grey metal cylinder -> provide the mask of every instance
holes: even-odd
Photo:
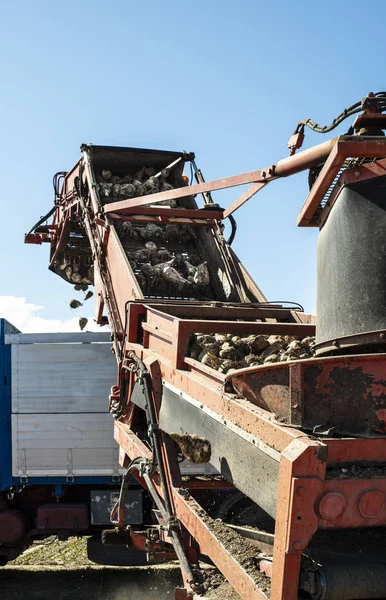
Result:
[[[317,257],[317,354],[354,346],[360,347],[376,343],[385,343],[386,319],[386,175],[347,186],[343,189],[333,207],[319,235]]]
[[[386,596],[386,576],[385,565],[381,563],[369,563],[364,560],[362,565],[359,560],[354,560],[351,565],[347,559],[341,563],[323,565],[319,570],[317,590],[311,596],[311,600],[351,600],[384,599]]]

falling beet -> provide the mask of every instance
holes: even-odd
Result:
[[[82,304],[80,301],[79,301],[75,299],[72,299],[69,304],[72,309],[76,309],[83,305]]]
[[[86,326],[88,322],[88,319],[86,318],[80,318],[79,321],[79,326],[82,331]]]
[[[90,289],[85,296],[84,299],[85,301],[92,297],[93,295],[93,293]]]

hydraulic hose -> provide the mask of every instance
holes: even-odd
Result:
[[[140,375],[150,420],[149,427],[150,425],[154,453],[158,465],[161,485],[164,496],[165,507],[168,514],[172,515],[172,508],[171,501],[166,479],[166,475],[163,466],[160,439],[158,425],[156,422],[156,416],[151,391],[150,374],[143,362],[132,350],[128,355],[128,358],[134,362]]]
[[[237,228],[237,224],[235,219],[232,214],[228,215],[228,216],[231,226],[231,232],[230,236],[227,241],[227,243],[230,247],[231,246],[234,240],[236,234]]]
[[[152,496],[160,509],[169,528],[176,554],[181,564],[183,572],[188,578],[190,584],[198,589],[193,572],[188,560],[181,540],[177,522],[174,516],[171,499],[167,482],[162,456],[159,430],[151,391],[151,381],[150,374],[142,360],[132,351],[128,353],[128,358],[133,361],[140,376],[147,406],[153,443],[153,449],[158,467],[164,503],[163,505],[147,473],[144,478],[149,486]]]
[[[38,222],[33,225],[33,226],[28,233],[29,234],[31,233],[38,227],[43,223],[48,220],[49,217],[53,215],[56,209],[56,206],[54,206],[46,215],[42,216]]]
[[[304,131],[305,126],[318,133],[328,133],[334,129],[347,118],[368,108],[373,102],[379,113],[386,109],[386,92],[378,92],[372,95],[371,94],[342,111],[332,122],[332,123],[326,126],[322,126],[318,124],[311,119],[307,119],[299,121],[294,133],[299,133],[300,131]]]
[[[125,524],[125,506],[126,508],[128,490],[132,476],[133,471],[139,469],[144,462],[144,460],[142,457],[138,457],[132,460],[124,476],[123,477],[119,497],[110,514],[110,519],[112,523],[122,530]]]

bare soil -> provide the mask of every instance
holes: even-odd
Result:
[[[233,589],[227,581],[224,581],[219,587],[214,590],[210,591],[205,597],[209,600],[241,600],[240,597]]]
[[[178,563],[169,563],[164,565],[137,567],[107,567],[95,564],[87,559],[87,540],[74,538],[64,541],[59,541],[54,537],[39,543],[35,543],[20,556],[5,567],[0,568],[0,600],[78,600],[128,600],[174,600],[174,588],[182,584]],[[204,596],[210,600],[240,600],[239,596],[216,569],[206,568],[204,574],[206,592]],[[227,528],[226,543],[235,541],[227,536],[233,533]],[[248,566],[250,558],[246,552],[246,562]],[[220,524],[216,522],[215,527],[220,529]]]
[[[175,564],[162,566],[130,567],[102,567],[87,560],[86,540],[72,538],[65,542],[52,541],[34,545],[19,558],[0,569],[0,587],[2,600],[75,600],[79,598],[83,600],[150,600],[169,600],[174,598],[174,588],[181,583],[179,567]]]

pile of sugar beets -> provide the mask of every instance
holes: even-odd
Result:
[[[143,167],[134,174],[130,173],[120,176],[113,174],[110,170],[106,169],[101,172],[96,174],[97,190],[101,199],[104,204],[116,201],[123,198],[131,198],[174,189],[174,187],[169,181],[170,170],[166,168],[157,173],[154,167]],[[173,200],[161,204],[166,204],[173,207],[177,205],[177,201]]]
[[[266,335],[250,335],[246,337],[241,337],[230,334],[198,334],[191,337],[189,349],[189,356],[222,373],[226,373],[232,369],[238,369],[273,363],[312,358],[314,355],[315,337],[307,337],[299,339],[292,336]]]
[[[164,293],[163,284],[173,285],[177,291],[189,293],[191,287],[199,286],[204,288],[209,285],[209,272],[206,261],[200,264],[198,257],[195,253],[183,255],[169,252],[163,244],[172,243],[189,244],[194,236],[192,228],[187,226],[169,225],[162,227],[149,223],[145,225],[134,225],[124,222],[117,225],[121,240],[130,243],[142,242],[143,246],[138,248],[134,251],[125,250],[130,264],[142,286],[147,282],[154,288],[153,292]],[[157,173],[155,167],[143,167],[136,172],[119,176],[106,169],[96,174],[96,188],[103,205],[125,198],[131,198],[175,189],[169,180],[170,170],[166,168]],[[65,265],[62,267],[67,269],[66,273],[76,283],[74,287],[76,291],[86,291],[88,286],[82,284],[81,278],[77,276],[77,268]],[[73,310],[83,306],[82,302],[72,298],[69,305]],[[170,200],[158,204],[173,207],[178,205],[178,200]],[[88,322],[87,318],[81,317],[78,322],[81,330],[85,328]],[[183,178],[176,175],[175,187],[181,187],[184,183]],[[89,299],[93,292],[88,292],[83,300]],[[90,266],[90,280],[94,278]]]
[[[164,226],[148,223],[144,225],[135,225],[129,222],[124,222],[116,224],[122,243],[137,246],[135,250],[125,249],[126,255],[142,288],[146,287],[147,291],[157,295],[171,295],[179,293],[194,297],[197,287],[204,291],[210,283],[210,275],[206,261],[201,263],[196,252],[188,252],[188,247],[194,245],[195,235],[193,228],[187,225],[168,224]],[[119,176],[106,169],[96,174],[97,190],[103,204],[116,201],[125,198],[131,198],[175,189],[169,180],[170,170],[166,168],[156,173],[155,167],[143,167],[135,173]],[[178,206],[178,200],[171,200],[158,203],[172,207]],[[178,188],[185,184],[181,176],[175,175]],[[179,248],[179,252],[169,250],[167,245],[175,245]]]

